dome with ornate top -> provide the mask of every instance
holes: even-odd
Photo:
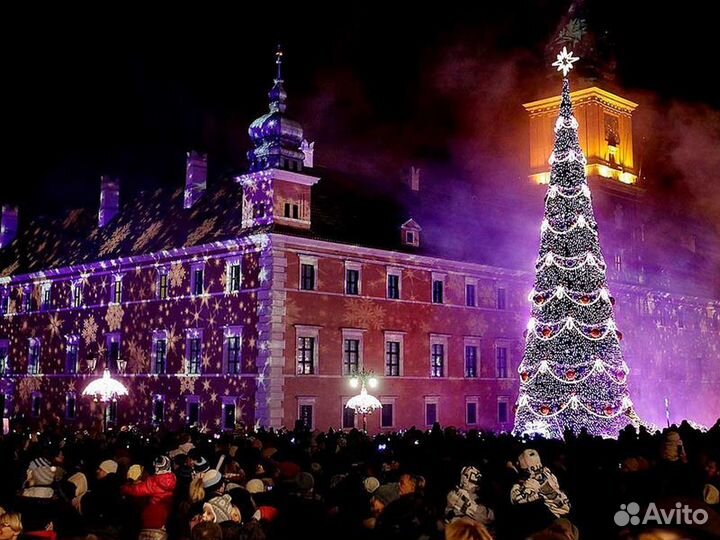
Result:
[[[282,71],[282,51],[279,47],[276,53],[277,75],[274,81],[274,85],[268,94],[269,100],[269,112],[253,121],[249,128],[248,132],[255,148],[247,153],[251,171],[256,171],[272,168],[278,168],[298,171],[302,169],[304,155],[300,148],[303,138],[303,127],[298,123],[285,115],[287,94],[283,86]]]

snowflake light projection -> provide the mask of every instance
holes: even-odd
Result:
[[[578,123],[573,114],[567,73],[577,59],[564,48],[554,64],[564,75],[560,114],[555,125],[556,141],[550,160],[551,174],[545,201],[545,214],[541,228],[541,246],[536,268],[535,286],[529,296],[533,314],[527,326],[524,357],[518,369],[520,384],[514,430],[516,434],[538,433],[560,438],[567,428],[577,433],[584,428],[592,435],[614,436],[629,423],[637,421],[627,389],[628,368],[620,348],[621,333],[614,324],[613,300],[606,283],[606,267],[601,250],[585,170],[585,160],[578,139]]]

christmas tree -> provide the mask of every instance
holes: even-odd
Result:
[[[529,296],[533,313],[527,328],[525,352],[519,368],[520,386],[514,429],[516,434],[538,433],[560,438],[566,428],[578,433],[583,427],[592,435],[612,436],[636,418],[627,389],[628,368],[620,348],[621,333],[616,328],[613,312],[614,300],[607,287],[605,262],[602,255],[585,168],[586,160],[578,143],[578,123],[574,116],[567,75],[576,59],[564,47],[554,64],[563,74],[563,85],[559,116],[555,124],[556,135],[553,153],[550,157],[551,173],[545,200],[545,213],[541,228],[541,243],[534,287]]]

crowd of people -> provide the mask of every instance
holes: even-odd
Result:
[[[705,432],[684,423],[656,433],[628,428],[615,440],[568,434],[564,440],[524,439],[506,435],[435,427],[427,432],[415,429],[370,437],[359,431],[260,430],[210,434],[193,431],[170,433],[157,430],[147,433],[134,429],[73,433],[61,427],[45,425],[32,431],[18,428],[0,439],[0,540],[26,539],[253,540],[336,538],[347,540],[399,539],[416,540],[625,539],[720,538],[720,422]],[[643,524],[615,519],[618,512],[633,511],[631,503],[643,509],[652,503],[661,508],[675,508],[682,504],[707,513],[704,523]]]

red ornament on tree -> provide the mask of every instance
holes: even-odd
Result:
[[[551,411],[550,407],[547,405],[543,405],[540,410],[541,414],[545,415],[549,415]]]
[[[569,380],[575,380],[576,376],[576,371],[573,369],[571,369],[566,372],[566,379]]]
[[[590,336],[594,338],[597,338],[601,336],[601,332],[599,328],[593,328],[590,332]]]
[[[616,330],[616,335],[619,341],[623,339],[623,335],[621,331]]]
[[[552,335],[552,331],[551,328],[547,327],[544,327],[542,331],[542,335],[545,337],[549,337]]]
[[[525,382],[527,381],[529,377],[529,373],[526,371],[525,371],[521,373],[521,378],[523,382]]]
[[[590,303],[590,297],[586,295],[583,295],[580,300],[581,304],[586,305]]]
[[[540,305],[544,304],[545,300],[545,299],[544,295],[536,295],[534,298],[534,302],[539,305]]]
[[[608,416],[612,416],[614,412],[614,410],[612,406],[607,406],[604,410],[605,415]]]
[[[610,298],[610,302],[614,307],[615,303],[615,298],[611,296]]]

